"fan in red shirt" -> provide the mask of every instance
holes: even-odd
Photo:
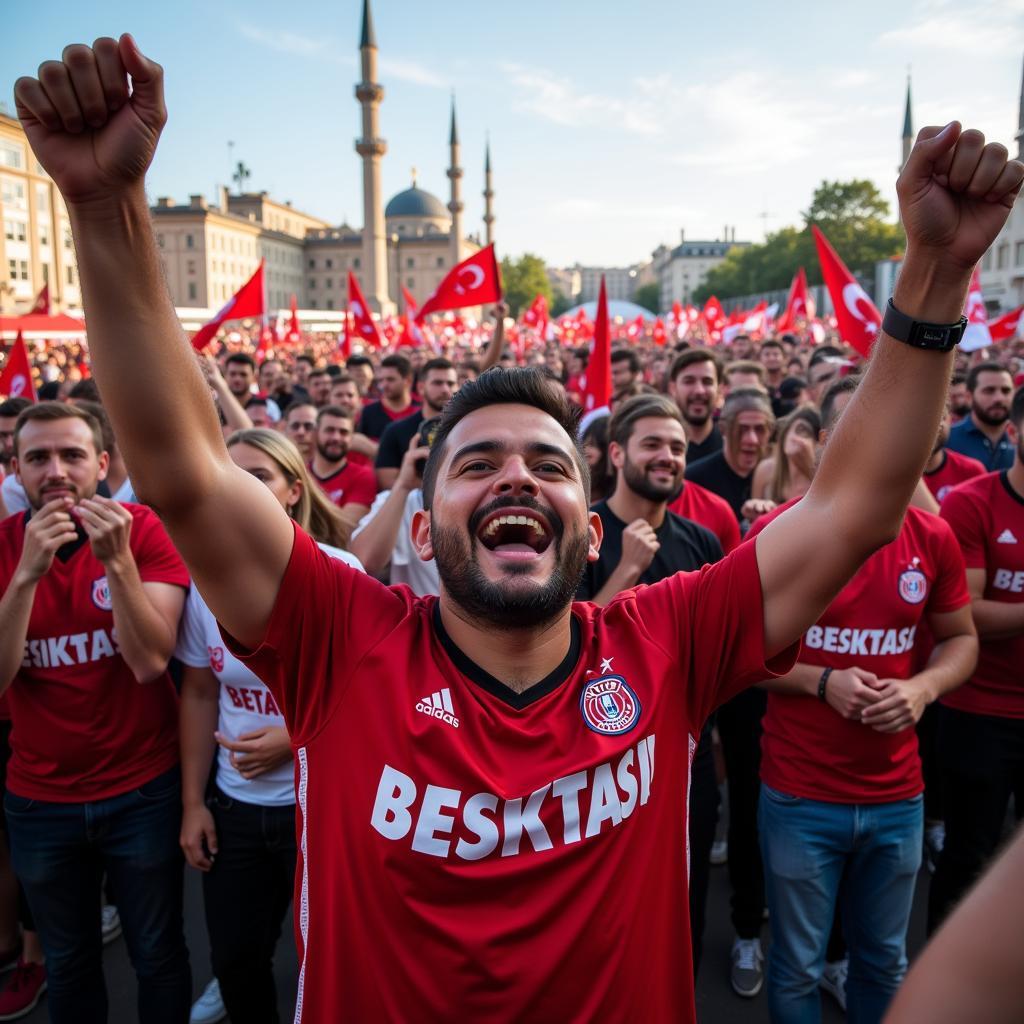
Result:
[[[669,511],[698,523],[716,535],[726,555],[740,543],[739,525],[731,508],[725,500],[712,492],[692,482],[684,482],[682,488],[668,507]]]
[[[895,536],[938,425],[952,358],[881,336],[862,393],[849,405],[805,500],[715,566],[626,592],[603,609],[571,600],[586,561],[598,557],[600,518],[587,509],[587,474],[568,401],[540,370],[494,368],[460,390],[444,410],[423,476],[424,508],[413,521],[418,556],[437,560],[442,594],[418,599],[324,558],[261,485],[231,463],[161,281],[142,179],[163,123],[162,73],[126,36],[64,51],[76,76],[102,62],[108,90],[86,94],[96,106],[86,138],[65,131],[51,104],[78,103],[77,89],[55,94],[36,79],[21,79],[16,92],[36,156],[64,194],[74,231],[95,370],[136,487],[159,507],[211,610],[276,696],[297,750],[301,861],[296,902],[300,965],[297,1020],[588,1019],[674,1021],[694,1018],[684,859],[688,762],[704,717],[739,688],[791,666],[794,644],[869,554]],[[917,321],[952,323],[960,314],[972,267],[998,234],[1019,179],[1002,152],[954,126],[923,131],[899,182],[909,246],[893,302]]]
[[[915,725],[928,704],[966,679],[977,657],[977,640],[971,620],[963,560],[951,530],[938,516],[910,507],[897,538],[874,553],[805,635],[799,661],[790,674],[766,684],[769,694],[762,726],[760,834],[772,934],[767,975],[770,1014],[774,1021],[806,1020],[820,1015],[819,987],[833,919],[840,909],[849,946],[848,977],[844,964],[831,984],[842,987],[848,1011],[857,1019],[880,1020],[906,969],[906,934],[923,844],[923,784]],[[828,436],[858,385],[858,377],[845,377],[831,385],[822,402],[823,435]],[[934,647],[926,667],[915,673],[915,639],[925,621]],[[750,532],[752,537],[803,499],[798,498],[761,518]]]
[[[937,758],[942,770],[947,835],[930,891],[929,928],[936,928],[991,860],[1000,843],[1009,799],[1024,788],[1024,691],[1019,680],[1024,659],[1024,392],[1021,388],[1013,397],[1009,418],[1016,434],[1016,451],[1012,468],[971,478],[948,494],[940,512],[953,528],[965,557],[974,618],[982,643],[976,671],[966,685],[944,698],[938,710]]]
[[[309,466],[312,475],[331,500],[342,509],[347,522],[353,527],[370,508],[377,493],[376,480],[373,470],[366,465],[358,465],[349,459],[348,452],[353,430],[353,420],[339,407],[327,406],[317,413],[313,456]]]
[[[934,448],[923,475],[924,482],[941,507],[947,495],[953,488],[967,480],[986,473],[986,467],[977,460],[945,447],[948,440],[951,423],[950,413],[947,411],[942,420]]]
[[[15,467],[32,509],[0,524],[0,688],[7,691],[13,727],[4,806],[15,872],[23,886],[46,954],[51,1018],[56,1021],[100,1019],[105,1004],[99,914],[102,873],[109,875],[139,984],[140,1017],[151,1020],[154,1006],[185,1020],[190,1007],[190,974],[182,930],[182,862],[177,840],[181,814],[177,740],[177,699],[167,669],[188,584],[188,573],[154,513],[141,505],[123,505],[95,494],[109,462],[99,421],[76,406],[49,401],[21,412],[15,430]]]

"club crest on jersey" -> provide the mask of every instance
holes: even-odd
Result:
[[[91,589],[91,597],[95,606],[104,611],[112,611],[112,602],[108,582],[105,576],[93,581]]]
[[[218,672],[223,672],[225,662],[224,655],[224,649],[219,646],[208,646],[208,653],[210,666],[213,671]]]
[[[915,605],[921,603],[927,595],[927,579],[917,566],[921,563],[918,558],[914,558],[912,564],[899,576],[898,588],[901,598],[908,603]]]
[[[584,721],[591,730],[604,735],[618,735],[630,731],[639,721],[641,710],[640,703],[635,693],[621,675],[605,675],[587,682],[581,694],[580,706]]]

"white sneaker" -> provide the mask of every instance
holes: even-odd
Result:
[[[190,1024],[216,1024],[228,1015],[222,999],[218,981],[215,976],[209,983],[191,1008]]]
[[[732,965],[730,979],[732,987],[737,994],[745,998],[752,998],[759,994],[764,984],[764,959],[759,938],[746,940],[736,937],[732,947]]]
[[[122,933],[122,927],[117,908],[115,905],[104,905],[101,909],[101,923],[102,941],[104,945],[108,944],[116,939]]]
[[[846,1011],[846,990],[848,970],[848,959],[844,959],[834,962],[826,962],[819,984],[821,988],[832,996],[844,1012]]]

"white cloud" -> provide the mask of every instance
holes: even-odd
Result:
[[[315,38],[289,31],[273,31],[242,23],[238,29],[244,37],[257,44],[282,52],[305,57],[318,56],[327,52],[329,40],[325,38]]]
[[[1019,0],[1006,0],[968,5],[961,2],[954,4],[944,0],[925,0],[915,4],[909,24],[884,31],[878,39],[883,45],[929,51],[955,52],[959,58],[975,57],[990,58],[1004,54],[1019,53],[1024,35],[1024,3]]]
[[[447,83],[433,71],[417,63],[400,59],[380,57],[380,68],[382,77],[390,77],[415,84],[420,85],[439,88],[446,88]]]

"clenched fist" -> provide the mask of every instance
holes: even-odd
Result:
[[[32,515],[26,528],[18,572],[26,582],[35,583],[48,572],[58,549],[66,543],[75,540],[77,534],[70,512],[73,503],[70,498],[60,497],[46,503]]]
[[[649,567],[660,547],[655,531],[645,519],[637,518],[624,529],[622,537],[622,563],[634,569],[639,577]]]
[[[60,60],[48,61],[39,66],[37,78],[23,77],[14,84],[17,112],[36,157],[54,180],[68,204],[86,204],[141,184],[152,160],[159,135],[166,121],[161,67],[143,56],[132,37],[126,34],[118,40],[99,37],[91,47],[81,44],[67,45]]]

